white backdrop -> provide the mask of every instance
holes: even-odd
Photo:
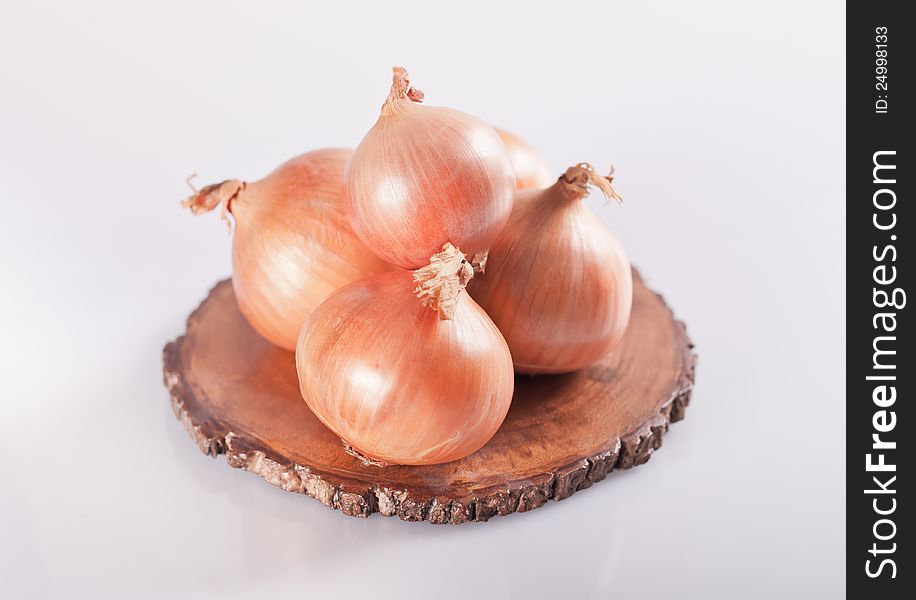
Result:
[[[14,597],[200,597],[203,593],[243,598],[280,591],[304,597],[540,597],[835,598],[844,593],[845,153],[845,16],[836,2],[600,2],[576,8],[560,2],[354,3],[147,2],[16,3],[0,2],[0,366],[0,586]],[[616,163],[623,209],[588,200],[620,236],[634,262],[686,322],[701,354],[693,405],[651,461],[563,502],[482,524],[444,528],[383,518],[352,519],[201,455],[172,415],[161,379],[160,348],[183,330],[184,319],[215,281],[230,274],[230,239],[216,216],[194,219],[179,207],[188,174],[198,172],[200,184],[230,177],[254,179],[303,150],[359,143],[387,94],[392,64],[406,66],[429,103],[457,107],[521,134],[541,150],[557,173],[574,162]]]

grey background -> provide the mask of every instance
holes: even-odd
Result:
[[[279,592],[302,597],[438,597],[835,598],[844,594],[845,98],[845,19],[841,4],[824,2],[606,2],[587,4],[508,2],[321,4],[165,1],[144,3],[1,3],[0,7],[0,331],[0,457],[0,586],[11,597],[254,597]],[[462,527],[437,527],[382,518],[352,519],[200,455],[171,413],[159,370],[161,345],[182,331],[185,317],[216,280],[228,276],[230,240],[216,216],[194,219],[178,207],[192,171],[205,183],[231,177],[255,179],[300,151],[331,145],[355,145],[373,122],[388,89],[391,65],[405,65],[430,103],[457,107],[525,136],[558,172],[574,162],[616,163],[623,209],[588,200],[620,236],[632,260],[686,321],[701,354],[694,403],[651,461],[563,502],[529,513]]]

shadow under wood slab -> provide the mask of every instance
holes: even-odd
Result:
[[[693,385],[696,356],[683,324],[675,319],[661,297],[647,288],[635,271],[632,317],[622,345],[596,365],[574,374],[535,377],[517,376],[513,404],[502,427],[485,447],[465,459],[441,465],[381,467],[365,464],[345,451],[342,441],[316,419],[300,396],[293,354],[270,345],[251,328],[239,312],[230,281],[220,282],[187,321],[187,333],[164,348],[164,378],[175,412],[205,454],[227,454],[228,465],[251,471],[284,490],[306,494],[348,515],[365,517],[375,512],[408,520],[455,524],[539,508],[551,499],[562,500],[602,479],[613,469],[626,469],[644,463],[659,446],[669,424],[683,418]]]

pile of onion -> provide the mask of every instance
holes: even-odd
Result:
[[[335,149],[314,151],[292,159],[255,184],[230,180],[201,189],[183,203],[196,214],[219,208],[234,219],[233,284],[241,312],[261,335],[280,347],[293,350],[302,397],[316,417],[341,438],[347,451],[373,464],[427,465],[462,459],[486,445],[507,415],[513,394],[515,373],[542,374],[570,372],[594,364],[617,346],[630,316],[633,284],[629,262],[615,236],[582,202],[593,186],[611,200],[622,200],[612,186],[613,174],[602,178],[586,163],[576,165],[554,180],[539,154],[520,138],[454,109],[422,105],[423,93],[412,87],[406,71],[395,66],[392,86],[378,119],[354,151]]]
[[[233,287],[242,314],[261,335],[276,345],[294,351],[300,329],[308,316],[328,295],[345,284],[392,268],[363,246],[353,232],[344,211],[343,171],[352,151],[344,149],[326,149],[306,153],[291,159],[254,184],[232,179],[205,187],[182,203],[196,214],[210,211],[221,205],[223,218],[231,214],[235,221],[235,232],[232,249]]]

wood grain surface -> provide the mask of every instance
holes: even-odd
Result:
[[[229,280],[220,282],[187,321],[187,333],[164,348],[164,379],[176,414],[205,454],[226,454],[229,465],[254,472],[284,490],[306,494],[347,515],[365,517],[375,512],[408,520],[455,524],[535,509],[552,500],[562,500],[602,479],[613,469],[626,469],[644,463],[660,445],[669,423],[683,418],[693,385],[696,356],[683,324],[675,319],[661,297],[647,288],[635,271],[633,314],[622,344],[598,364],[577,373],[536,377],[518,376],[512,406],[500,430],[485,447],[463,460],[432,466],[374,466],[346,452],[341,441],[314,417],[300,396],[293,354],[270,345],[251,328],[239,312]]]

